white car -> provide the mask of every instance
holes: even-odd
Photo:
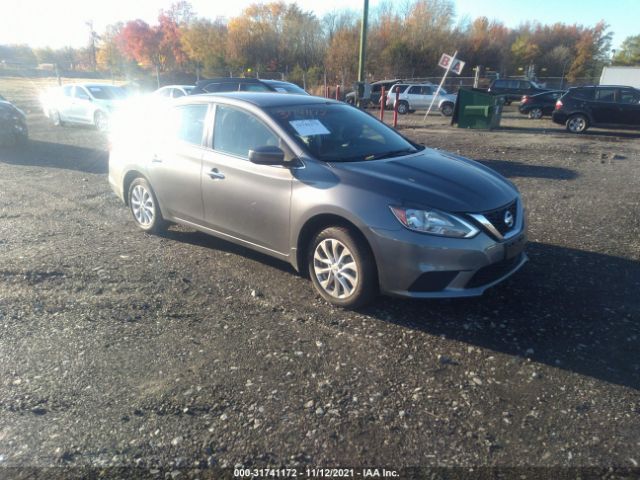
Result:
[[[120,87],[109,84],[93,83],[83,83],[66,85],[51,90],[40,98],[44,114],[51,119],[55,126],[61,126],[67,123],[88,124],[94,125],[99,131],[106,131],[109,127],[109,121],[114,111],[126,100],[127,94],[125,90]]]
[[[195,87],[192,85],[169,85],[160,88],[151,93],[151,96],[155,98],[167,99],[176,98],[189,95]]]
[[[431,103],[439,86],[429,83],[413,84],[401,83],[393,86],[390,91],[387,97],[387,107],[393,108],[396,97],[396,90],[400,91],[398,101],[398,113],[405,114],[418,109],[427,109]],[[436,108],[445,116],[452,116],[457,96],[453,94],[449,94],[445,89],[441,89],[436,100],[433,105]]]

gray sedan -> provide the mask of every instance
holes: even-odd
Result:
[[[135,224],[146,232],[159,232],[170,222],[183,224],[289,262],[299,272],[309,275],[317,292],[332,304],[353,308],[369,303],[378,293],[419,298],[477,296],[517,271],[525,262],[526,224],[522,202],[515,186],[491,169],[468,159],[415,144],[366,113],[345,104],[316,97],[264,93],[236,92],[224,94],[190,96],[178,100],[145,131],[127,127],[114,132],[109,163],[109,180],[116,194],[129,206]]]

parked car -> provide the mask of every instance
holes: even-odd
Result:
[[[280,93],[292,94],[305,95],[310,95],[304,89],[293,83],[279,80],[265,80],[267,79],[261,81],[272,87],[276,91]]]
[[[318,294],[333,304],[352,308],[368,303],[379,293],[416,298],[476,296],[513,274],[525,263],[526,224],[522,202],[516,187],[493,170],[463,157],[415,144],[369,114],[337,101],[310,96],[238,92],[214,95],[189,96],[177,100],[145,134],[131,130],[130,137],[113,143],[109,160],[109,181],[116,194],[130,209],[134,223],[145,232],[161,232],[167,221],[183,224],[288,262],[301,273],[308,273]]]
[[[371,83],[371,96],[363,107],[367,108],[371,106],[374,107],[379,107],[380,103],[380,98],[383,86],[385,90],[385,97],[384,101],[386,106],[387,94],[391,87],[399,82],[403,81],[399,79],[395,79],[393,80],[382,80]],[[345,102],[355,106],[356,100],[356,92],[352,91],[345,95]]]
[[[526,95],[522,97],[519,107],[519,113],[527,115],[532,119],[539,119],[546,115],[551,115],[555,108],[556,101],[566,92],[562,90],[555,90],[557,91],[552,91],[540,93],[533,95]]]
[[[275,92],[277,90],[265,81],[256,78],[232,77],[220,77],[222,78],[207,79],[201,80],[196,83],[194,88],[191,92],[192,95],[204,93],[215,93],[237,91]]]
[[[41,98],[41,102],[44,114],[51,119],[54,125],[61,126],[67,123],[86,124],[94,125],[100,131],[108,131],[110,119],[115,110],[123,104],[127,97],[126,91],[115,85],[98,83],[81,83],[65,85],[49,91]]]
[[[13,104],[0,95],[0,145],[20,145],[28,142],[28,130],[25,113]]]
[[[492,81],[488,89],[488,92],[495,95],[503,95],[505,98],[505,102],[507,105],[514,101],[520,100],[524,95],[531,96],[536,94],[550,91],[550,89],[546,89],[539,86],[536,82],[529,80],[507,79],[497,79]]]
[[[556,108],[552,115],[552,120],[556,123],[565,125],[567,130],[572,133],[582,133],[591,127],[608,128],[640,128],[640,90],[626,86],[608,86],[590,86],[570,88],[556,103]]]
[[[184,96],[189,95],[195,87],[191,85],[169,85],[160,88],[152,92],[151,96],[156,98],[167,99],[178,98]]]
[[[429,83],[421,83],[419,84],[400,84],[392,88],[390,93],[387,98],[387,106],[393,109],[395,102],[395,94],[396,88],[400,91],[398,103],[398,113],[402,114],[406,114],[419,109],[427,109],[432,101],[438,88],[437,85]],[[441,88],[437,98],[433,105],[445,116],[452,116],[457,96],[454,94],[450,94],[443,88]]]

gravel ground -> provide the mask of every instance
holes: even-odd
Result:
[[[386,467],[433,466],[598,467],[635,468],[640,462],[640,357],[638,353],[640,310],[640,134],[597,131],[571,137],[548,120],[531,121],[508,109],[499,132],[455,130],[439,115],[424,122],[419,114],[402,118],[402,132],[415,140],[480,160],[517,183],[528,209],[531,261],[517,274],[478,299],[419,301],[380,298],[372,307],[356,312],[334,309],[314,294],[311,284],[281,262],[185,228],[175,226],[164,236],[149,236],[135,229],[128,211],[109,190],[105,139],[90,128],[53,128],[35,110],[29,114],[32,142],[25,150],[0,150],[0,467],[139,467],[154,474],[215,467],[315,466]]]

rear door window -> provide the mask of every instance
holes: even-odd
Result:
[[[594,88],[581,88],[573,90],[569,95],[573,98],[585,100],[593,100],[594,96]]]
[[[616,88],[597,88],[595,94],[595,100],[603,102],[614,102],[615,100]]]
[[[229,82],[227,83],[213,83],[206,85],[203,89],[204,91],[210,93],[223,92],[238,91],[238,84]]]
[[[494,83],[494,87],[497,88],[507,88],[507,84],[508,85],[506,80],[496,80]]]
[[[255,83],[248,83],[244,84],[240,84],[240,90],[243,91],[262,92],[266,92],[271,91],[269,88],[262,84],[258,83],[254,84]]]

